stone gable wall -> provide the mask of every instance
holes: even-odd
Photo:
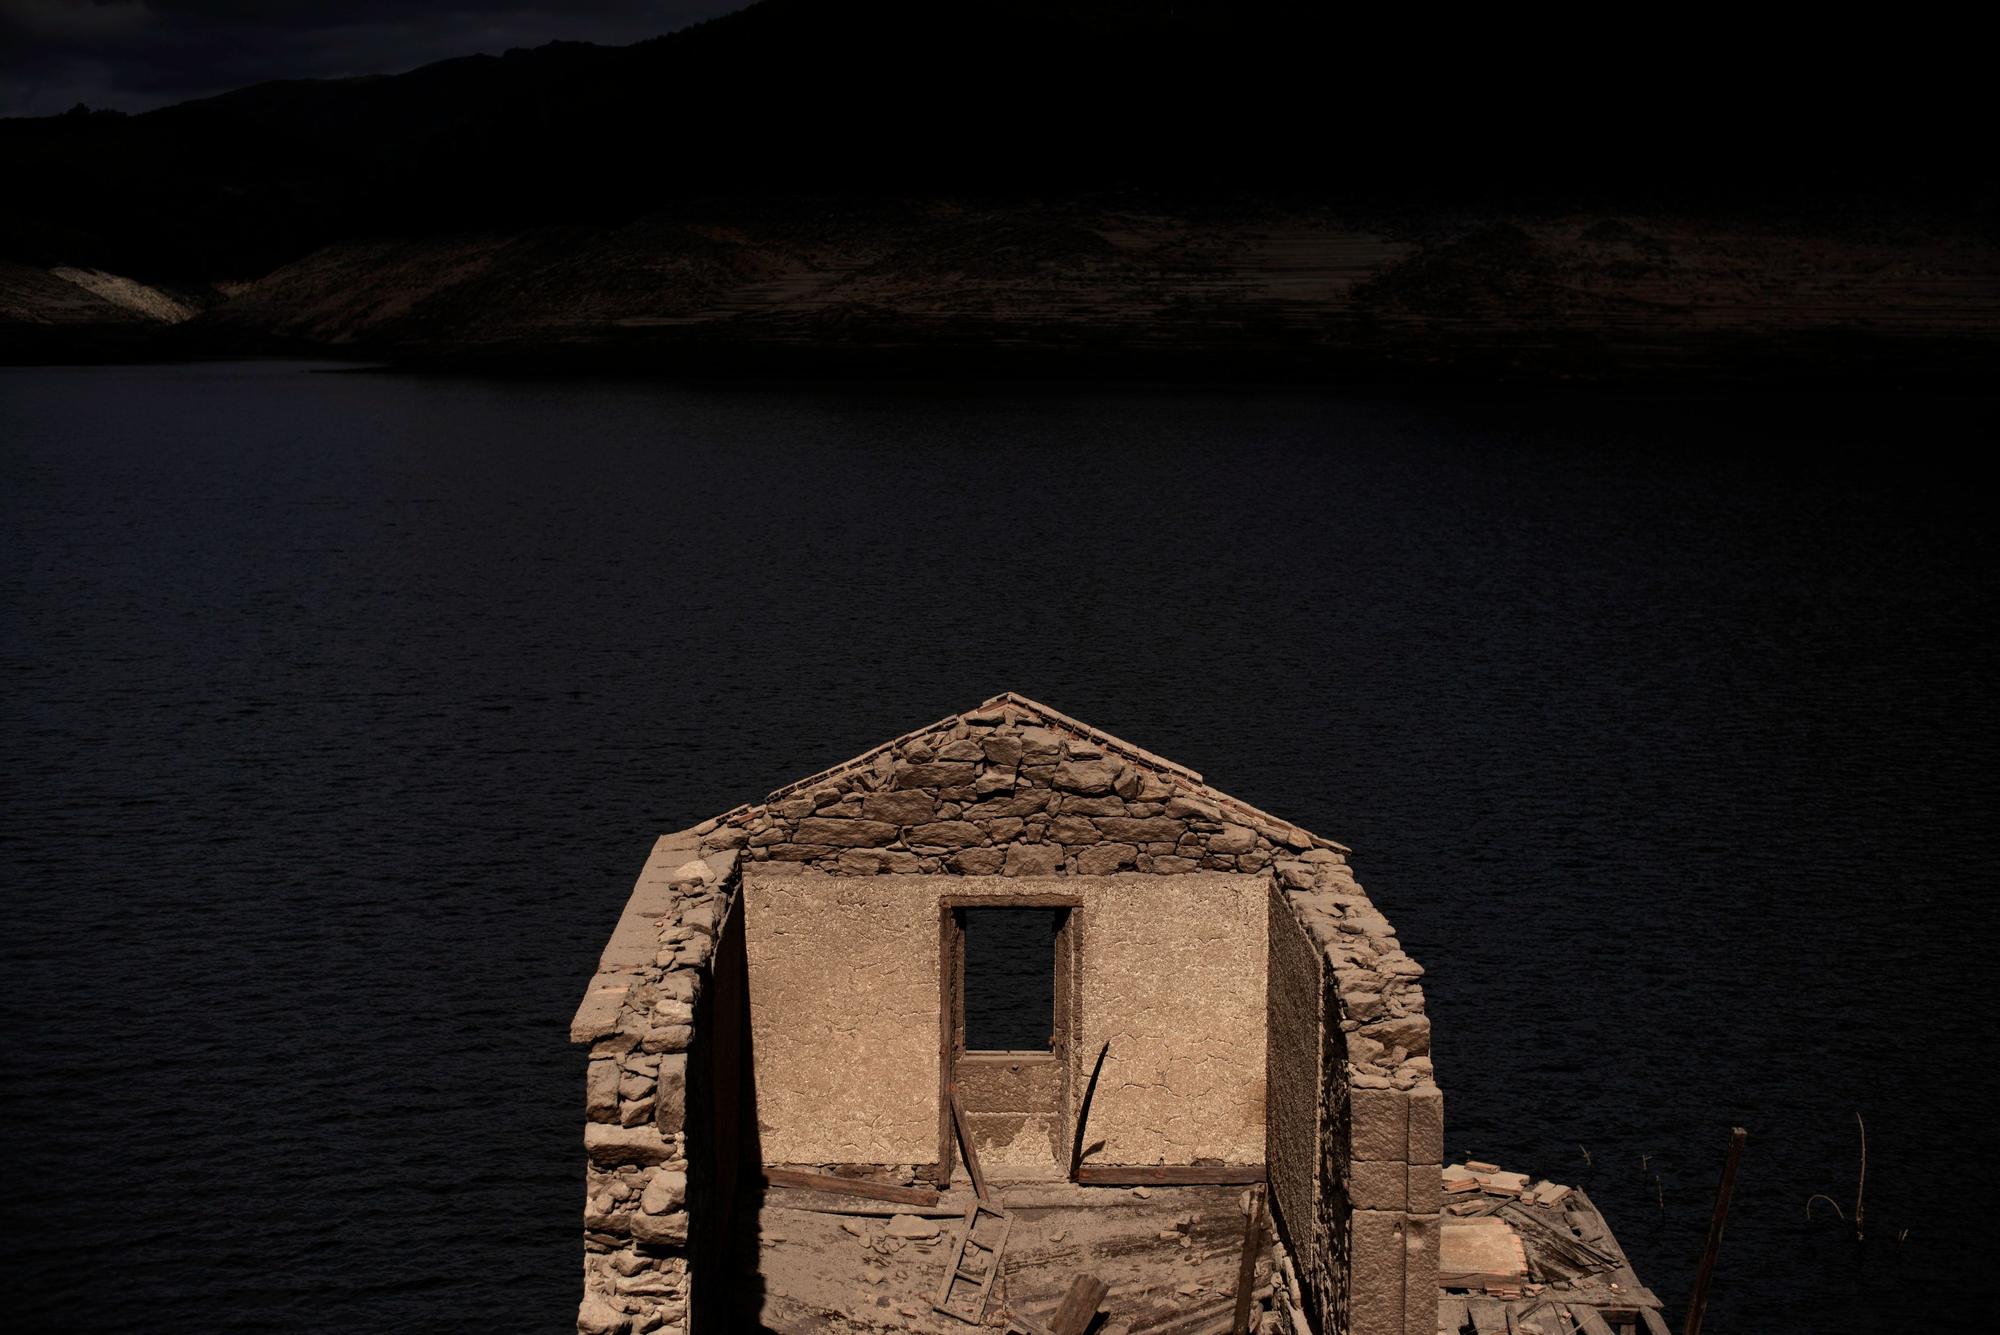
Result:
[[[899,739],[836,769],[780,790],[761,806],[731,812],[728,820],[743,830],[745,855],[755,861],[792,861],[834,874],[921,873],[1021,876],[1099,875],[1127,871],[1167,874],[1200,870],[1253,872],[1315,847],[1338,852],[1340,846],[1203,786],[1200,775],[1038,707],[1031,709],[1003,696],[983,707]]]

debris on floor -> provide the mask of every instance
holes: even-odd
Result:
[[[1659,1299],[1641,1284],[1600,1213],[1581,1189],[1502,1170],[1498,1165],[1470,1160],[1441,1169],[1445,1209],[1440,1231],[1438,1332],[1448,1335],[1667,1335]]]

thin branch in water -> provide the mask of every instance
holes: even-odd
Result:
[[[1579,1149],[1586,1161],[1587,1166],[1594,1166],[1594,1162],[1590,1153],[1586,1147],[1579,1143]]]
[[[1866,1144],[1865,1123],[1857,1109],[1855,1114],[1860,1134],[1860,1165],[1855,1206],[1854,1226],[1857,1241],[1863,1241],[1863,1194],[1865,1186],[1866,1164]]]
[[[1812,1220],[1811,1205],[1816,1201],[1825,1201],[1835,1212],[1837,1217],[1845,1221],[1845,1216],[1840,1210],[1838,1204],[1829,1197],[1823,1194],[1816,1193],[1808,1197],[1805,1207],[1807,1220]]]

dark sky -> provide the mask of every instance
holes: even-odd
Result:
[[[399,72],[443,58],[540,45],[557,39],[626,45],[744,6],[744,0],[371,0],[0,0],[0,117],[63,112],[78,102],[135,112],[274,78],[323,77]]]

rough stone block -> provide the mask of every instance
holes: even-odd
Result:
[[[657,1245],[683,1246],[687,1243],[689,1218],[685,1209],[668,1215],[634,1214],[631,1220],[631,1235],[637,1241]]]
[[[1404,1335],[1435,1335],[1437,1322],[1440,1221],[1436,1214],[1411,1215],[1405,1222]],[[1438,1180],[1436,1171],[1428,1170],[1434,1183]]]
[[[1443,1096],[1435,1084],[1424,1084],[1410,1091],[1406,1097],[1408,1110],[1407,1158],[1410,1163],[1441,1163],[1443,1159],[1444,1127]]]
[[[1017,843],[1009,846],[1002,872],[1009,877],[1051,875],[1060,871],[1063,865],[1064,851],[1060,845]]]
[[[648,1029],[642,1041],[642,1050],[650,1054],[685,1051],[692,1042],[693,1032],[691,1026],[680,1024]]]
[[[1113,873],[1133,865],[1137,855],[1137,849],[1131,844],[1113,843],[1085,849],[1078,854],[1077,869],[1081,875],[1100,875]]]
[[[1350,1240],[1349,1335],[1404,1335],[1404,1308],[1406,1277],[1406,1218],[1401,1212],[1358,1210],[1350,1217]],[[1435,1317],[1434,1297],[1430,1315]]]
[[[660,1215],[674,1212],[686,1202],[687,1177],[684,1171],[663,1168],[655,1172],[648,1181],[641,1198],[641,1208],[646,1214]]]
[[[1396,1161],[1369,1161],[1350,1164],[1347,1175],[1347,1193],[1353,1208],[1368,1210],[1402,1210],[1406,1208],[1408,1189],[1408,1166]]]
[[[862,798],[861,813],[866,819],[901,826],[917,824],[930,821],[934,814],[933,800],[929,794],[921,791],[895,791],[867,794]]]
[[[1407,1097],[1398,1090],[1355,1088],[1350,1093],[1349,1109],[1352,1159],[1356,1161],[1385,1161],[1406,1162],[1408,1140]]]
[[[616,1121],[619,1097],[620,1071],[618,1063],[612,1060],[594,1060],[589,1063],[586,1079],[586,1110],[588,1120],[593,1123],[607,1123]]]
[[[898,827],[885,822],[863,819],[834,819],[815,817],[800,822],[794,841],[799,844],[844,847],[880,846],[894,842],[900,833]]]
[[[683,1131],[685,1120],[687,1080],[687,1057],[685,1053],[663,1055],[659,1068],[655,1112],[656,1127],[665,1136]]]
[[[1426,1055],[1430,1050],[1430,1023],[1426,1016],[1415,1014],[1378,1020],[1365,1026],[1362,1032],[1387,1047],[1402,1047],[1409,1055]]]
[[[967,848],[949,858],[949,864],[953,870],[965,875],[990,875],[999,873],[1004,863],[1005,854],[1003,850],[995,848]]]
[[[600,974],[592,979],[571,1023],[570,1036],[573,1043],[591,1042],[616,1031],[626,995],[637,977],[626,973]]]
[[[1211,852],[1217,854],[1231,855],[1245,853],[1256,846],[1256,834],[1248,828],[1231,824],[1224,824],[1221,829],[1210,837],[1208,845]]]
[[[1119,769],[1117,762],[1105,759],[1067,761],[1059,766],[1054,777],[1054,786],[1072,792],[1087,794],[1103,794],[1111,791]]]
[[[1437,1214],[1442,1208],[1442,1185],[1441,1166],[1437,1164],[1412,1164],[1406,1166],[1407,1178],[1406,1201],[1409,1212],[1413,1214]]]
[[[985,838],[985,831],[978,825],[968,821],[949,820],[926,823],[908,830],[907,841],[912,847],[927,846],[934,848],[961,848],[979,845]]]
[[[1122,842],[1138,843],[1177,840],[1184,831],[1183,823],[1170,817],[1161,816],[1151,818],[1105,817],[1099,819],[1098,825],[1106,838]]]
[[[585,1148],[590,1161],[602,1167],[630,1164],[651,1166],[664,1162],[672,1156],[671,1147],[654,1126],[621,1127],[593,1121],[585,1126]]]
[[[905,767],[896,774],[895,787],[904,790],[927,788],[947,788],[972,784],[977,775],[978,765],[974,762],[944,762],[946,763],[913,764]]]

